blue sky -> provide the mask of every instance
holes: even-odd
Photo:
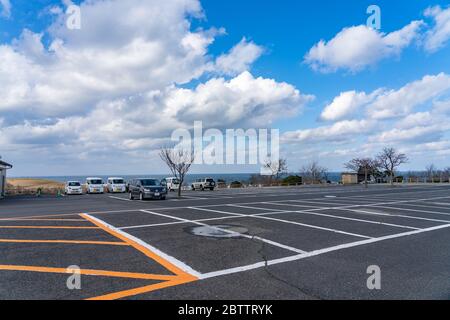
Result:
[[[0,90],[5,99],[0,104],[0,156],[14,164],[13,175],[39,175],[160,173],[166,170],[158,158],[158,149],[176,128],[191,128],[194,120],[201,120],[207,128],[278,128],[282,135],[282,156],[287,158],[292,172],[313,159],[332,170],[342,170],[344,162],[361,155],[374,156],[385,146],[392,146],[409,155],[410,163],[402,169],[419,170],[432,163],[441,168],[449,166],[450,136],[447,121],[450,116],[450,12],[447,1],[252,1],[224,1],[170,0],[163,4],[159,1],[50,1],[2,0],[0,23]],[[81,30],[67,30],[65,10],[71,4],[81,5]],[[253,166],[215,166],[195,166],[195,172],[244,172],[258,170]],[[366,27],[367,6],[377,4],[381,10],[381,30]]]

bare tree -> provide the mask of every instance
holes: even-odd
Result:
[[[321,183],[320,182],[320,181],[323,177],[327,176],[328,170],[324,167],[320,166],[320,164],[316,161],[312,161],[312,162],[304,166],[300,169],[301,174],[305,180],[306,181],[311,181],[312,184],[315,184],[317,182]]]
[[[364,181],[366,189],[367,187],[368,189],[368,175],[373,174],[379,169],[380,165],[380,163],[376,160],[378,159],[366,158],[357,158],[353,159],[349,162],[345,164],[345,167],[350,170],[352,170],[358,173],[363,172],[365,177]]]
[[[394,183],[394,177],[396,169],[401,165],[406,163],[409,161],[406,155],[402,153],[399,153],[396,149],[392,148],[384,148],[382,152],[378,155],[377,160],[382,168],[389,174],[392,186]]]
[[[446,167],[443,171],[443,180],[446,182],[450,182],[450,167]]]
[[[433,183],[434,181],[435,175],[436,177],[437,170],[434,164],[431,164],[426,167],[426,174],[428,179],[430,179],[430,182]]]
[[[161,159],[165,162],[171,171],[175,178],[177,178],[180,182],[180,186],[178,190],[178,197],[181,197],[182,186],[185,180],[186,175],[189,171],[194,161],[195,157],[194,151],[191,149],[173,148],[163,147],[160,151],[160,155]]]
[[[277,181],[278,181],[281,175],[286,173],[288,169],[287,164],[287,160],[285,159],[279,158],[281,159],[275,160],[267,159],[264,165],[264,168],[270,173],[271,183],[274,176]]]

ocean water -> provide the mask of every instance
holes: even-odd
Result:
[[[250,177],[255,173],[239,173],[235,174],[190,174],[186,176],[186,184],[188,185],[197,179],[202,178],[208,177],[212,178],[216,181],[220,179],[224,180],[226,183],[230,183],[234,181],[238,181],[246,183],[250,180]],[[128,175],[112,174],[107,176],[105,175],[92,175],[88,177],[97,177],[102,178],[104,182],[110,177],[122,177],[127,181],[136,178],[150,178],[161,179],[172,176],[170,175],[154,175],[150,174],[134,175]],[[79,181],[83,183],[88,176],[42,176],[38,177],[31,177],[30,178],[43,179],[51,180],[60,182],[73,181]],[[340,173],[336,172],[331,172],[328,177],[332,182],[340,182]],[[30,177],[16,177],[17,178],[28,178]]]

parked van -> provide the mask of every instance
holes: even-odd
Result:
[[[101,194],[104,193],[104,184],[102,178],[90,177],[86,179],[86,191],[88,194],[99,193]]]
[[[120,177],[109,177],[107,181],[107,192],[112,193],[124,193],[127,191],[126,188],[126,184],[124,179]]]
[[[168,191],[176,191],[181,187],[180,184],[180,180],[174,177],[170,177],[162,180],[162,184],[164,185],[165,184]]]

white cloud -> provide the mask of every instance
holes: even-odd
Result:
[[[349,91],[345,92],[342,92],[339,96],[335,97],[332,103],[326,106],[321,115],[321,119],[328,121],[334,121],[339,120],[351,114],[355,114],[359,110],[361,106],[365,105],[374,99],[374,97],[378,94],[378,90],[369,95],[364,92]]]
[[[409,46],[414,39],[418,37],[420,29],[424,22],[421,21],[414,21],[401,29],[387,34],[380,32],[364,25],[356,26],[345,28],[332,39],[328,41],[321,40],[320,42],[314,45],[306,55],[304,61],[314,69],[323,72],[333,72],[342,69],[357,72],[377,63],[381,60],[390,57],[400,55],[403,49]]]
[[[371,142],[376,142],[390,144],[394,142],[401,143],[412,142],[416,143],[418,142],[439,140],[444,132],[448,131],[450,128],[450,124],[441,122],[434,125],[416,126],[411,127],[403,129],[399,128],[395,128],[370,137],[369,140]]]
[[[216,61],[216,70],[224,74],[231,75],[235,75],[249,70],[250,66],[261,56],[264,51],[264,49],[252,42],[249,42],[244,38],[226,54],[219,56]]]
[[[428,111],[425,112],[420,112],[412,114],[409,115],[397,122],[397,127],[403,129],[407,129],[422,126],[432,125],[434,119],[432,113]]]
[[[191,19],[204,17],[199,0],[142,1],[138,0],[114,0],[108,1],[92,0],[81,3],[82,30],[68,30],[65,26],[64,9],[48,8],[56,17],[56,21],[49,29],[50,45],[45,46],[42,39],[44,35],[25,29],[20,37],[11,43],[0,46],[0,120],[0,138],[3,150],[9,150],[22,159],[32,151],[43,159],[63,161],[69,165],[73,158],[95,161],[115,152],[115,159],[122,159],[126,154],[146,156],[169,138],[172,131],[178,128],[191,128],[194,120],[204,120],[204,127],[249,126],[265,127],[278,118],[295,115],[302,110],[302,106],[314,97],[300,93],[293,85],[251,75],[250,66],[262,53],[263,49],[245,38],[227,53],[217,59],[208,52],[216,36],[224,34],[223,28],[191,31]],[[205,75],[211,78],[190,89],[182,88],[183,84],[203,80]],[[227,78],[213,78],[218,72]]]
[[[34,124],[30,121],[20,124],[0,128],[0,132],[14,143],[71,143],[80,142],[97,146],[104,145],[114,145],[123,149],[155,146],[159,142],[168,138],[173,130],[179,128],[191,128],[195,120],[202,120],[205,127],[232,128],[241,125],[245,127],[252,126],[266,127],[275,119],[298,113],[303,105],[312,99],[312,96],[303,95],[291,85],[284,83],[278,83],[273,80],[253,77],[250,73],[246,72],[228,81],[224,79],[212,79],[194,89],[183,89],[173,86],[124,99],[100,103],[85,116],[73,116],[57,119],[49,124]],[[96,128],[93,130],[86,130],[86,128]]]
[[[0,4],[2,11],[1,9],[0,15],[4,17],[9,18],[11,15],[11,10],[12,6],[11,5],[10,0],[0,0]]]
[[[420,80],[409,83],[398,90],[393,90],[385,91],[377,96],[376,100],[371,104],[367,108],[369,116],[376,119],[381,119],[401,116],[409,114],[415,108],[425,103],[437,98],[446,93],[450,90],[450,76],[444,73],[441,73],[437,75],[427,75]]]
[[[178,117],[192,122],[196,119],[202,119],[211,126],[237,125],[241,123],[245,125],[264,127],[281,117],[289,117],[297,114],[302,106],[314,98],[308,95],[302,95],[294,86],[284,83],[278,83],[272,79],[254,78],[248,71],[243,73],[227,82],[225,79],[213,79],[204,84],[199,85],[195,91],[189,90],[178,90],[171,95],[170,105],[176,106]]]
[[[434,24],[432,28],[426,32],[425,36],[424,45],[425,50],[429,52],[434,52],[440,49],[447,43],[450,38],[450,8],[443,9],[439,6],[429,7],[425,12],[425,16],[434,19]]]
[[[332,125],[319,127],[313,129],[309,129],[287,132],[281,136],[285,142],[296,143],[303,142],[310,143],[324,141],[328,142],[341,141],[370,132],[375,128],[376,122],[365,120],[346,120],[344,121],[337,122]]]

